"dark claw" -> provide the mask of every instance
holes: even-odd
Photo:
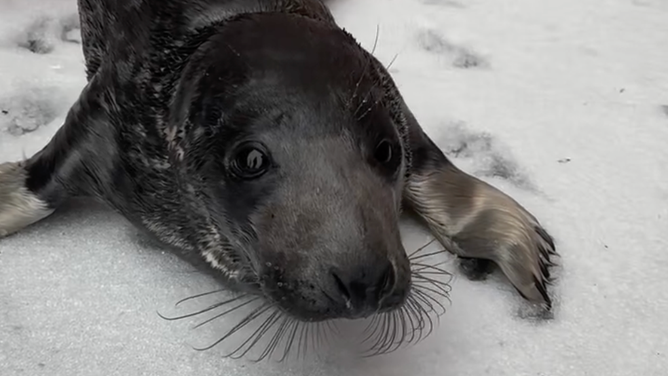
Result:
[[[550,250],[547,251],[552,255],[556,255],[555,249],[556,249],[553,239],[547,232],[546,230],[539,226],[535,226],[534,229],[544,241],[550,245]]]

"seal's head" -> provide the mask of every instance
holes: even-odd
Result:
[[[288,14],[254,14],[229,21],[215,30],[193,55],[183,72],[173,105],[172,124],[182,137],[180,146],[176,146],[193,196],[215,230],[220,248],[204,246],[200,250],[211,263],[243,287],[272,301],[285,312],[300,320],[317,321],[335,318],[355,318],[396,309],[405,302],[411,286],[409,261],[401,241],[398,222],[408,153],[402,138],[403,120],[397,105],[396,90],[384,69],[346,33],[334,25]]]

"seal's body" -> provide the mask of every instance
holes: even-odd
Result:
[[[49,215],[70,196],[96,196],[165,244],[200,256],[234,287],[266,298],[297,319],[305,321],[361,317],[402,307],[411,291],[410,264],[399,235],[399,214],[406,207],[425,220],[435,237],[451,251],[461,256],[475,273],[495,262],[526,300],[551,305],[546,289],[554,244],[535,218],[506,194],[456,168],[421,129],[383,66],[336,25],[328,9],[319,0],[79,0],[82,36],[88,83],[57,133],[46,147],[26,161],[0,164],[0,235],[11,234]]]

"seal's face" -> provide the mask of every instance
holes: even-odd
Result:
[[[362,317],[400,307],[407,298],[411,284],[409,262],[401,241],[398,224],[406,164],[398,117],[388,99],[387,86],[392,84],[380,78],[377,62],[341,30],[290,15],[256,15],[232,22],[202,46],[191,62],[201,74],[191,87],[181,88],[181,95],[189,98],[185,128],[190,145],[185,160],[191,166],[193,186],[226,245],[224,253],[206,256],[212,263],[256,293],[262,295],[296,318],[307,321]]]

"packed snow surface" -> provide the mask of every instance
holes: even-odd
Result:
[[[526,305],[500,275],[475,283],[460,275],[453,259],[443,255],[444,267],[454,274],[449,304],[434,333],[418,344],[381,357],[334,356],[336,349],[301,360],[253,362],[223,358],[220,350],[197,351],[234,323],[219,322],[193,330],[202,319],[167,321],[158,316],[187,313],[173,304],[183,298],[214,289],[216,283],[180,259],[150,243],[124,219],[103,206],[76,200],[44,221],[0,242],[0,375],[124,375],[272,375],[421,376],[425,375],[668,376],[668,2],[664,0],[535,1],[531,0],[339,0],[332,8],[338,22],[370,50],[379,31],[375,55],[387,65],[396,57],[390,71],[423,127],[458,166],[506,191],[536,215],[555,238],[561,255],[553,319],[540,321],[526,314]],[[56,131],[86,82],[74,0],[0,0],[0,161],[16,160],[40,150]],[[407,249],[414,249],[430,238],[424,229],[408,224],[402,229]]]

